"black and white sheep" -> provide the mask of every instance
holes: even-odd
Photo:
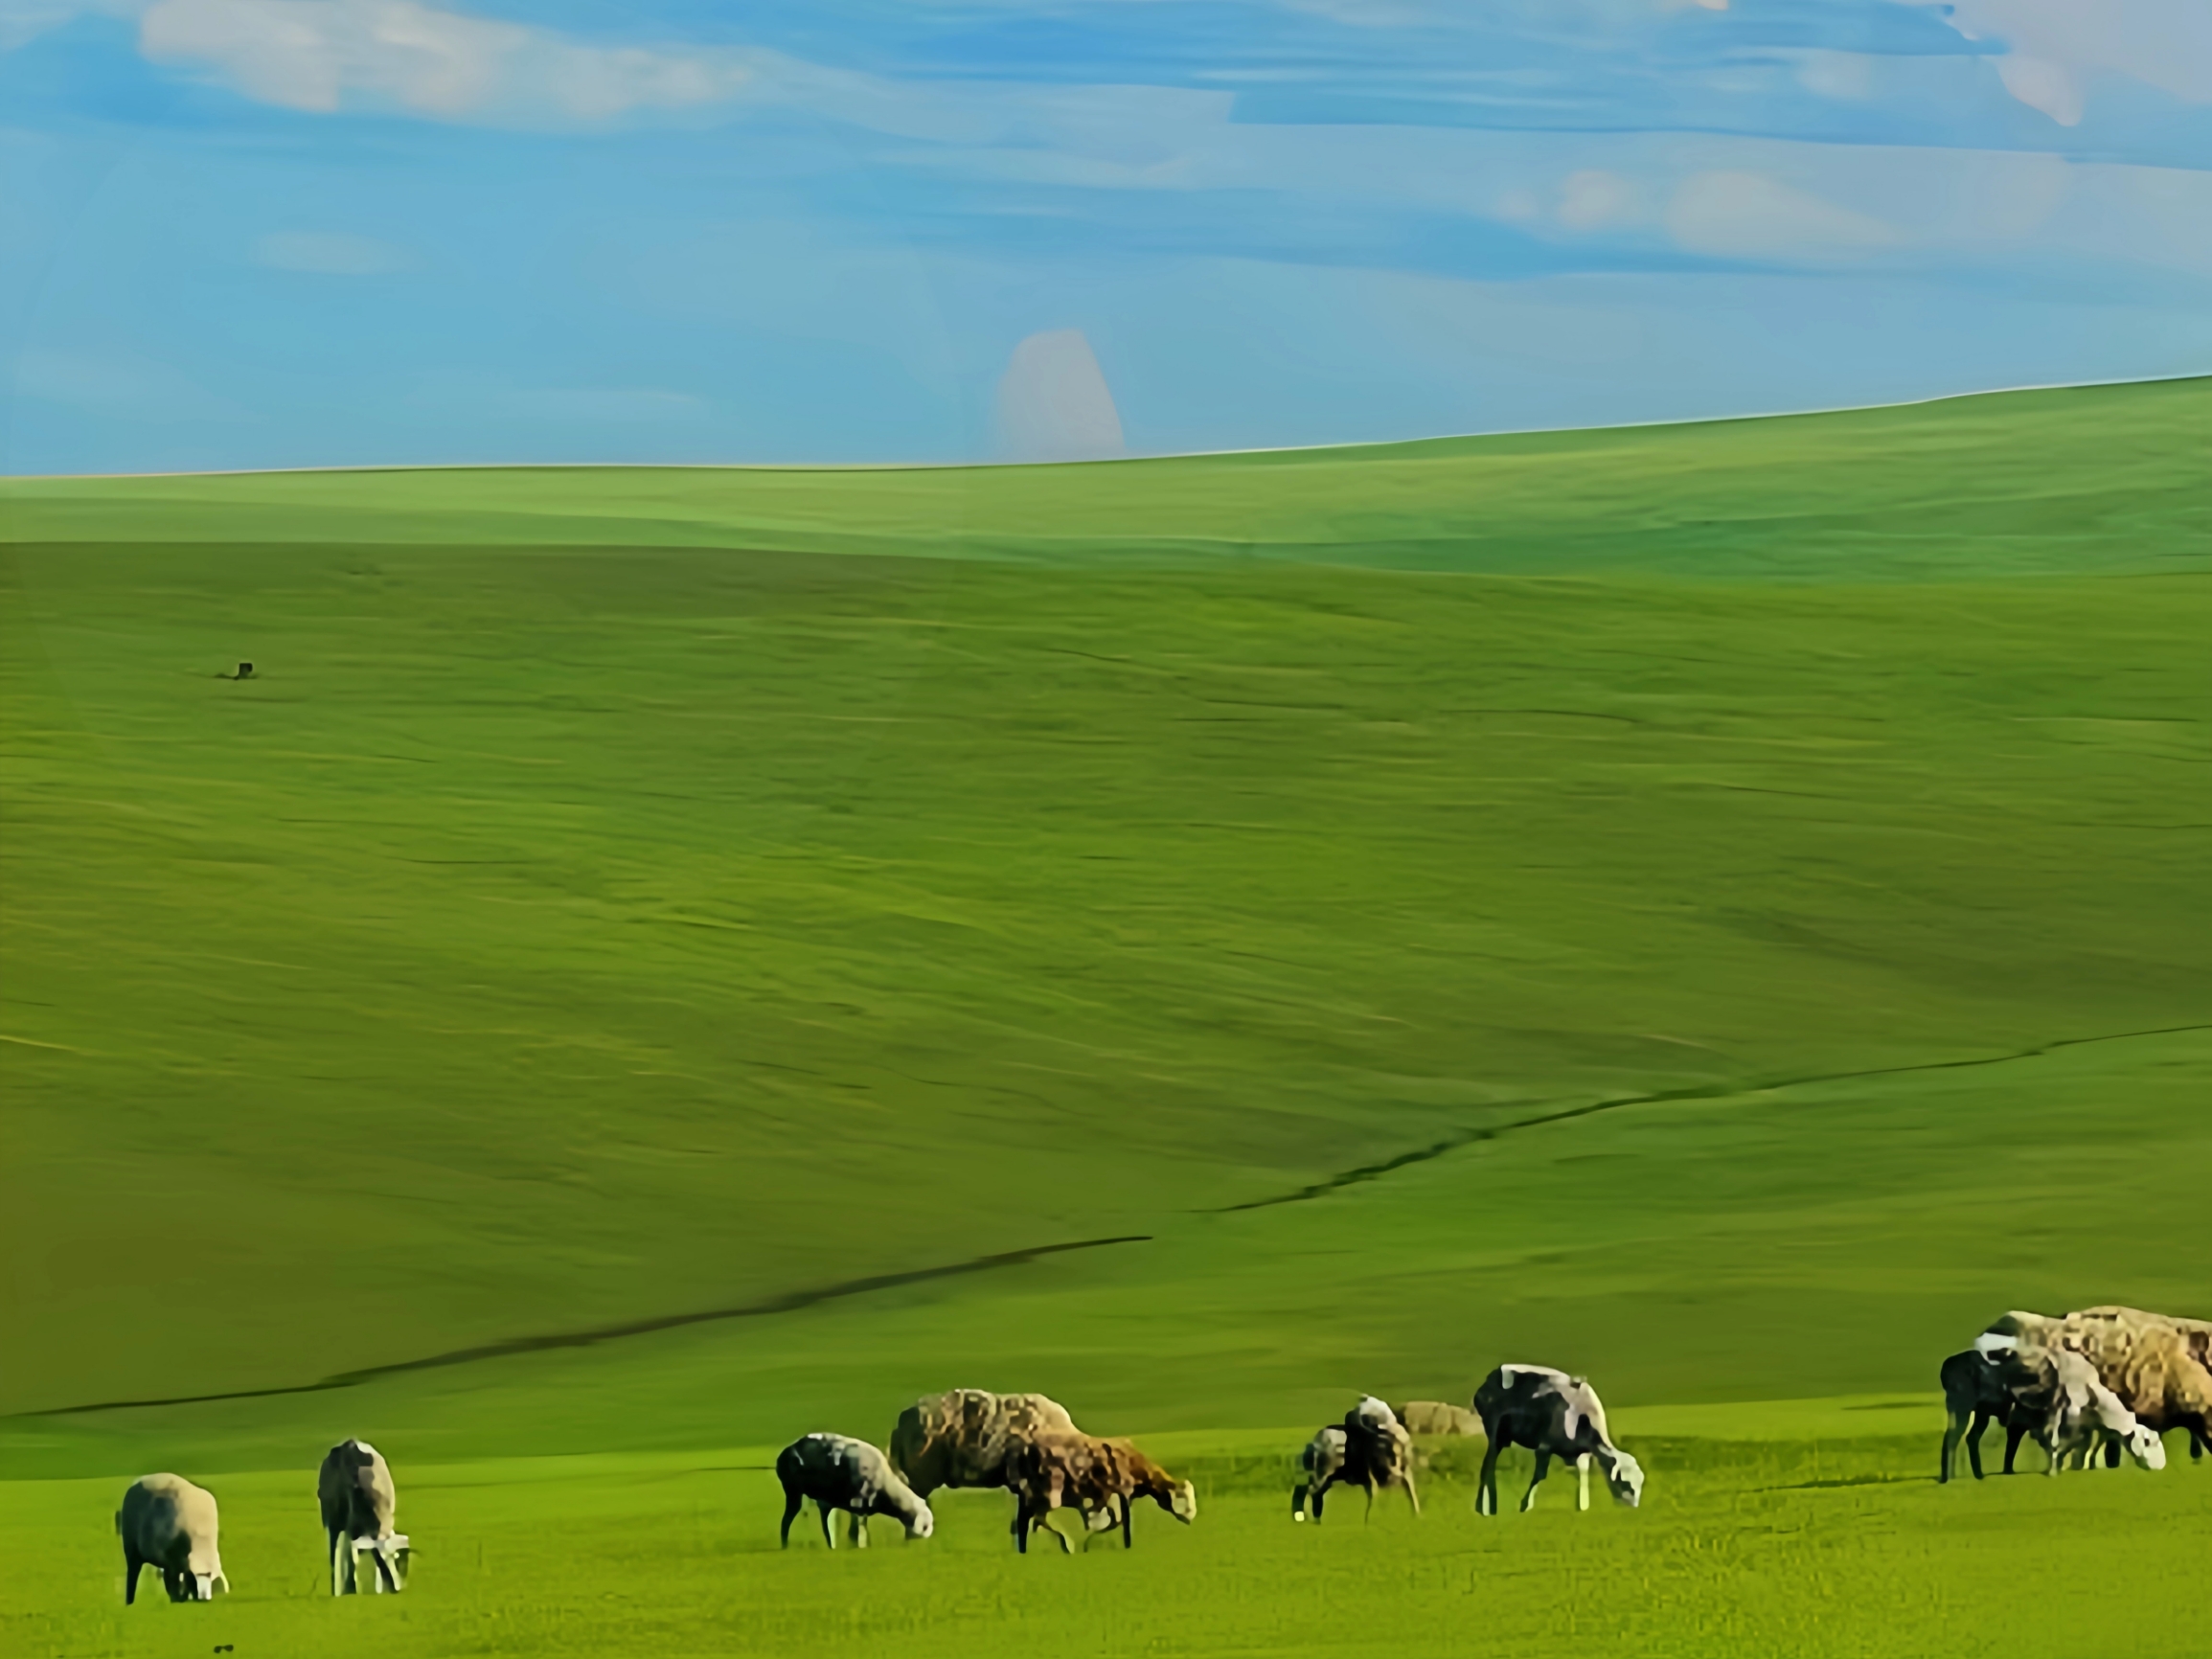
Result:
[[[844,1510],[850,1516],[850,1536],[856,1548],[868,1547],[867,1516],[883,1513],[901,1521],[908,1538],[928,1538],[933,1531],[933,1514],[927,1504],[894,1471],[885,1454],[866,1442],[839,1435],[812,1432],[787,1447],[777,1456],[776,1471],[787,1500],[780,1534],[782,1545],[787,1548],[790,1529],[805,1501],[816,1502],[826,1544],[832,1550],[837,1546],[830,1519],[832,1510]]]
[[[219,1518],[216,1500],[210,1492],[173,1474],[165,1472],[145,1476],[127,1489],[114,1521],[125,1557],[125,1604],[133,1603],[142,1567],[150,1564],[157,1569],[171,1602],[211,1601],[216,1591],[230,1592],[219,1557]]]
[[[1403,1487],[1414,1513],[1420,1513],[1420,1503],[1412,1467],[1411,1438],[1388,1404],[1372,1396],[1363,1396],[1339,1424],[1322,1428],[1301,1454],[1302,1479],[1292,1491],[1292,1519],[1304,1522],[1310,1506],[1313,1520],[1321,1519],[1327,1490],[1334,1484],[1358,1485],[1366,1493],[1366,1514],[1371,1516],[1376,1488]]]
[[[1489,1442],[1481,1472],[1477,1505],[1480,1514],[1497,1513],[1495,1468],[1500,1452],[1509,1445],[1526,1445],[1536,1453],[1536,1470],[1519,1509],[1529,1511],[1554,1456],[1573,1461],[1579,1474],[1578,1510],[1589,1507],[1589,1469],[1593,1460],[1602,1467],[1615,1501],[1630,1508],[1639,1505],[1645,1478],[1638,1461],[1610,1442],[1602,1402],[1585,1380],[1548,1367],[1507,1364],[1496,1368],[1478,1388],[1471,1402]]]
[[[318,1473],[318,1502],[327,1537],[333,1597],[358,1593],[357,1556],[366,1550],[375,1559],[376,1592],[399,1592],[405,1587],[411,1557],[410,1539],[395,1531],[396,1489],[388,1466],[376,1447],[353,1438],[330,1449]]]

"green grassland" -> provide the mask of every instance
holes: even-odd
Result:
[[[2121,1300],[2210,1314],[2200,1240],[2212,1154],[2206,741],[2212,700],[2212,383],[2198,380],[1798,419],[1278,455],[1011,470],[405,472],[0,484],[0,1533],[6,1652],[421,1651],[805,1652],[859,1641],[930,1651],[1563,1651],[1610,1639],[1644,1653],[2187,1653],[2212,1513],[2207,1467],[1934,1488],[1934,1363],[2001,1307]],[[1098,1431],[1134,1433],[1200,1480],[1198,1526],[1141,1516],[1137,1553],[1013,1561],[996,1495],[955,1496],[929,1545],[777,1557],[768,1448],[815,1426],[882,1438],[902,1400],[954,1383],[1049,1389]],[[1459,1398],[1507,1357],[1586,1369],[1653,1467],[1645,1510],[1478,1521],[1445,1457],[1426,1517],[1289,1527],[1287,1459],[1355,1391]],[[375,1438],[398,1466],[421,1579],[400,1601],[322,1605],[308,1485],[320,1449],[348,1432]],[[216,1487],[238,1596],[212,1608],[121,1607],[109,1515],[121,1479],[160,1466]]]

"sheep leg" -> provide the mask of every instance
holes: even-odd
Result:
[[[1362,1481],[1365,1497],[1365,1508],[1363,1511],[1363,1522],[1371,1522],[1375,1492],[1374,1477],[1370,1475]]]
[[[1982,1436],[1993,1420],[1990,1414],[1977,1411],[1973,1414],[1972,1425],[1967,1434],[1967,1444],[1970,1464],[1973,1479],[1980,1480],[1984,1478],[1980,1448]]]
[[[2007,1475],[2014,1474],[2016,1457],[2018,1446],[2027,1432],[2024,1424],[2008,1422],[2006,1444],[2002,1472]]]
[[[856,1509],[849,1511],[849,1539],[856,1549],[866,1549],[869,1544],[869,1533],[866,1516],[863,1511]]]
[[[1121,1523],[1124,1539],[1125,1551],[1133,1548],[1132,1522],[1133,1504],[1129,1496],[1125,1495],[1121,1500]]]
[[[376,1570],[375,1586],[376,1594],[397,1593],[399,1588],[396,1579],[392,1573],[387,1557],[381,1547],[372,1551]]]
[[[1967,1418],[1965,1414],[1950,1412],[1948,1417],[1946,1428],[1942,1440],[1939,1460],[1939,1484],[1947,1483],[1951,1479],[1955,1466],[1956,1451],[1961,1440],[1967,1433]],[[1971,1453],[1976,1460],[1975,1473],[1978,1479],[1978,1449]],[[1973,1433],[1978,1434],[1981,1422],[1975,1418]]]
[[[126,1545],[125,1550],[125,1592],[126,1605],[133,1605],[139,1579],[145,1563],[144,1558],[133,1549]]]
[[[1478,1514],[1494,1516],[1497,1513],[1496,1469],[1501,1447],[1495,1436],[1489,1439],[1480,1473],[1476,1507]]]
[[[2123,1450],[2120,1441],[2116,1439],[2108,1439],[2105,1445],[2105,1466],[2109,1469],[2116,1469],[2121,1466]]]
[[[1421,1509],[1412,1470],[1409,1466],[1404,1473],[1404,1485],[1413,1512],[1417,1516],[1421,1513]]]
[[[1536,1500],[1538,1489],[1546,1476],[1552,1454],[1548,1448],[1538,1447],[1535,1453],[1535,1471],[1529,1487],[1519,1507],[1523,1513],[1532,1510]]]
[[[1586,1512],[1589,1507],[1591,1453],[1581,1453],[1575,1459],[1578,1475],[1578,1511]]]
[[[832,1520],[832,1505],[826,1500],[816,1499],[821,1529],[828,1548],[833,1552],[837,1546]]]
[[[805,1501],[803,1495],[795,1489],[787,1489],[787,1506],[782,1521],[780,1533],[780,1547],[787,1549],[790,1531],[794,1521],[801,1511]]]
[[[1301,1483],[1293,1488],[1291,1511],[1293,1520],[1297,1522],[1305,1521],[1311,1488],[1309,1483]]]

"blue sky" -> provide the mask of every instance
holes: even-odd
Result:
[[[2212,371],[2212,0],[0,0],[0,472],[482,461],[940,461],[1278,445],[1829,406],[2009,385]]]

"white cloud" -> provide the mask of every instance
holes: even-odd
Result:
[[[1900,242],[1900,232],[1884,221],[1790,187],[1764,172],[1712,170],[1693,174],[1678,187],[1665,214],[1668,234],[1685,250],[1719,257],[1820,261],[1864,253]]]
[[[410,261],[401,250],[372,239],[340,233],[289,231],[266,234],[257,239],[254,249],[256,262],[271,268],[322,275],[371,275],[404,269]]]
[[[1574,230],[1591,230],[1633,216],[1636,204],[1634,188],[1618,173],[1601,170],[1584,170],[1571,173],[1562,182],[1558,216],[1562,223]]]
[[[636,109],[696,106],[731,96],[752,77],[751,65],[730,53],[673,53],[638,47],[604,47],[575,42],[543,31],[402,0],[154,0],[140,18],[140,51],[152,62],[203,67],[256,100],[308,112],[328,113],[355,105],[391,106],[447,120],[483,118],[604,120]]]
[[[1084,333],[1078,329],[1034,333],[1015,346],[997,389],[1001,447],[1010,458],[1027,461],[1069,461],[1118,456],[1127,448],[1115,400]]]
[[[1873,91],[1875,60],[1870,55],[1856,52],[1814,48],[1796,53],[1798,82],[1816,96],[1841,102],[1858,102],[1868,98]]]
[[[2128,75],[2189,102],[2212,102],[2212,4],[2205,0],[1907,0],[1911,4],[1940,5],[1952,27],[1969,39],[1999,42],[2009,50],[1996,65],[2005,86],[2015,98],[2066,126],[2079,123],[2085,107],[2085,80],[2103,73]]]

